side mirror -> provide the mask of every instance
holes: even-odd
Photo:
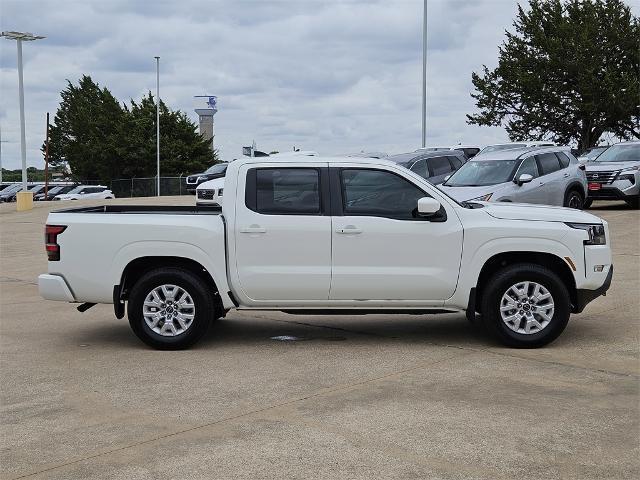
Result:
[[[440,210],[441,206],[440,202],[433,198],[429,197],[423,197],[418,200],[417,211],[419,216],[427,217],[431,216],[435,214]]]
[[[517,182],[518,186],[522,186],[523,184],[528,183],[532,181],[534,177],[532,175],[528,174],[521,174],[518,178],[516,184]]]

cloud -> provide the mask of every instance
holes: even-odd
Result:
[[[73,82],[86,73],[124,102],[155,90],[155,55],[161,55],[161,97],[171,108],[184,110],[195,120],[193,95],[216,94],[219,98],[219,111],[216,117],[216,144],[225,160],[234,158],[255,139],[260,149],[285,151],[295,146],[329,154],[366,149],[394,153],[415,149],[420,143],[422,32],[422,0],[339,1],[256,1],[222,0],[166,1],[2,0],[0,26],[4,30],[21,30],[46,35],[47,39],[24,45],[25,95],[29,165],[42,166],[40,146],[44,138],[46,111],[54,115],[67,79]],[[494,65],[505,28],[510,28],[516,8],[515,0],[429,0],[428,107],[428,144],[472,143],[485,144],[506,139],[503,129],[466,126],[465,114],[473,111],[471,73],[485,64]],[[0,41],[0,122],[2,130],[2,161],[5,168],[20,167],[16,61],[15,44],[4,39]]]

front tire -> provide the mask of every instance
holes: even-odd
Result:
[[[563,206],[566,207],[581,210],[584,208],[585,201],[583,195],[577,190],[573,189],[568,191],[565,195],[564,202]]]
[[[561,279],[551,270],[536,264],[521,263],[509,266],[495,273],[489,281],[481,300],[482,316],[486,329],[504,345],[517,348],[537,348],[548,344],[557,338],[564,330],[568,322],[570,314],[570,303],[568,291]]]
[[[143,275],[132,288],[128,304],[128,314],[130,326],[138,338],[151,347],[162,350],[176,350],[190,347],[203,337],[216,313],[214,293],[202,279],[188,270],[171,267],[152,270]]]
[[[593,200],[588,198],[584,201],[583,205],[583,209],[589,209],[591,206],[593,202]]]

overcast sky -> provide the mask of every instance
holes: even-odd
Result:
[[[329,154],[372,150],[396,153],[412,150],[421,145],[422,0],[393,0],[371,1],[341,0],[254,1],[230,0],[0,0],[0,29],[26,31],[48,36],[45,40],[23,44],[28,165],[41,166],[43,161],[39,148],[44,138],[46,111],[54,115],[67,79],[75,82],[86,73],[124,102],[155,90],[155,55],[161,56],[161,97],[171,108],[184,110],[195,120],[193,95],[217,94],[219,110],[215,118],[215,143],[225,161],[240,156],[242,146],[256,141],[259,149],[286,151],[294,146]],[[485,64],[493,68],[497,61],[497,49],[516,12],[515,0],[429,0],[428,57],[428,145],[466,143],[482,145],[507,140],[504,129],[467,126],[464,114],[473,112],[471,74]],[[2,38],[0,42],[0,124],[2,131],[2,163],[5,168],[20,167],[16,56],[15,43]]]

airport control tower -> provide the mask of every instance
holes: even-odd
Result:
[[[195,112],[199,115],[199,130],[201,135],[210,142],[212,151],[214,148],[213,142],[214,136],[214,116],[217,111],[217,97],[210,95],[203,95],[199,96],[193,96],[196,104]]]

